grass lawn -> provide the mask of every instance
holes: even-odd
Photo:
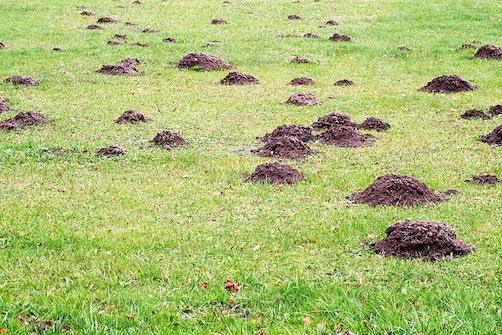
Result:
[[[502,115],[489,120],[462,120],[458,116],[469,108],[484,109],[502,102],[502,67],[500,61],[472,59],[475,49],[457,50],[462,43],[501,45],[502,2],[491,0],[362,0],[332,1],[234,0],[228,5],[219,0],[142,0],[139,6],[128,0],[0,0],[0,39],[7,47],[0,51],[0,81],[16,73],[40,79],[40,86],[20,88],[0,82],[0,95],[8,98],[13,111],[0,114],[1,122],[21,111],[40,110],[53,124],[0,134],[0,333],[89,334],[296,334],[500,334],[502,330],[502,186],[481,186],[464,182],[473,174],[490,173],[502,177],[502,150],[477,141],[501,123]],[[348,113],[357,123],[372,115],[393,125],[389,131],[375,134],[375,145],[354,149],[312,144],[315,153],[303,161],[285,161],[305,174],[305,181],[287,187],[244,182],[258,164],[275,161],[249,152],[260,144],[255,138],[282,124],[308,124],[333,111]],[[452,260],[434,263],[377,256],[366,245],[383,237],[386,226],[408,218],[448,223],[461,239],[476,246],[476,252]],[[440,204],[403,208],[347,204],[345,197],[368,186],[376,178],[389,172],[414,176],[435,190],[457,189],[460,193]],[[219,56],[239,71],[257,76],[259,85],[229,87],[217,84],[227,71],[201,72],[176,69],[176,63],[184,54],[197,51]],[[475,91],[456,94],[428,94],[417,90],[436,76],[455,73],[478,86]],[[113,64],[128,56],[140,59],[142,76],[106,76],[95,72],[104,64]],[[162,129],[176,129],[190,145],[169,151],[151,146],[150,139]],[[315,93],[321,104],[311,107],[288,106],[282,103],[296,91]],[[138,109],[152,120],[140,125],[117,125],[113,121],[127,109]],[[128,154],[111,160],[95,156],[96,149],[119,144]],[[99,30],[84,29],[105,14],[120,20]],[[314,86],[296,88],[286,84],[300,75],[315,79]],[[337,43],[327,40],[335,31],[352,36],[351,43]],[[106,45],[115,34],[127,34],[127,46]],[[278,38],[278,34],[320,34],[320,39]],[[225,292],[224,280],[238,282],[239,292]],[[311,64],[289,64],[294,54],[309,58]],[[342,88],[332,84],[339,79],[352,79],[356,85]],[[90,17],[80,16],[82,4],[97,14]],[[62,156],[46,152],[50,148],[70,149]],[[227,19],[228,25],[209,25],[213,18]],[[299,14],[304,20],[288,21],[288,14]],[[340,24],[336,27],[324,25],[332,17]],[[155,28],[157,33],[141,33],[145,27]],[[148,47],[132,46],[134,42],[148,43]],[[177,43],[161,42],[170,35]],[[398,50],[399,45],[411,48],[409,52]]]

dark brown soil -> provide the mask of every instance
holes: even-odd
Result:
[[[115,120],[116,123],[121,124],[127,123],[134,124],[142,122],[147,122],[148,120],[143,114],[137,111],[133,110],[126,110],[120,117]]]
[[[480,110],[476,109],[470,109],[466,111],[461,115],[461,118],[466,119],[481,119],[486,120],[491,119],[491,117]]]
[[[298,15],[294,14],[292,14],[288,16],[288,19],[291,20],[302,20],[302,17]]]
[[[309,85],[313,85],[314,83],[314,81],[310,78],[304,77],[300,77],[292,80],[289,84],[294,86]]]
[[[161,146],[166,149],[170,150],[175,147],[187,145],[187,143],[177,132],[168,130],[164,130],[166,131],[159,132],[151,141],[152,142],[156,145]]]
[[[93,16],[94,14],[94,13],[88,10],[83,10],[80,14],[83,16]]]
[[[125,151],[121,148],[117,146],[112,146],[108,147],[102,148],[97,151],[97,155],[100,156],[111,157],[124,155],[125,153]]]
[[[8,104],[8,102],[6,98],[0,96],[0,113],[2,112],[6,112],[10,110],[10,108]]]
[[[469,245],[462,241],[457,239],[456,235],[452,228],[447,225],[433,222],[404,220],[391,226],[386,229],[386,237],[382,240],[377,242],[372,245],[373,250],[380,254],[402,258],[421,258],[427,261],[435,261],[448,259],[467,254],[475,249]]]
[[[163,38],[162,41],[166,43],[175,43],[176,41],[176,39],[171,37],[165,37],[167,38]]]
[[[314,33],[306,33],[302,36],[305,38],[319,38],[320,36]]]
[[[339,24],[333,19],[332,20],[328,20],[326,23],[326,25],[335,26]]]
[[[335,112],[321,117],[317,121],[312,124],[313,128],[318,130],[321,129],[327,129],[333,126],[338,125],[342,125],[354,127],[357,127],[357,124],[356,124],[351,121],[351,117],[345,114]]]
[[[144,29],[143,28],[142,33],[155,33],[158,31],[153,28],[148,27]]]
[[[341,147],[348,147],[352,148],[371,145],[374,141],[374,138],[372,136],[364,134],[360,134],[356,128],[351,126],[341,125],[336,125],[331,127],[320,135],[320,141],[324,143]]]
[[[359,128],[367,130],[375,130],[379,132],[381,131],[385,131],[391,128],[390,124],[387,123],[382,120],[372,117],[370,117],[366,119],[359,125]]]
[[[211,20],[210,24],[215,25],[222,25],[227,24],[227,21],[221,18],[218,18]]]
[[[97,22],[98,24],[103,23],[113,23],[117,21],[114,18],[110,17],[102,17],[97,20]]]
[[[0,129],[8,131],[16,131],[20,130],[25,127],[33,126],[42,125],[48,124],[49,122],[41,113],[37,112],[33,112],[22,112],[11,118],[1,123],[0,124]]]
[[[502,105],[498,104],[500,105],[495,105],[490,107],[489,109],[489,113],[493,116],[500,115],[502,115]]]
[[[466,91],[472,91],[477,87],[462,79],[456,75],[444,75],[434,79],[425,86],[419,90],[432,93],[452,93]]]
[[[254,76],[240,73],[238,72],[230,72],[227,76],[220,80],[221,85],[245,85],[258,84],[258,81]]]
[[[496,184],[501,182],[501,181],[497,176],[488,174],[482,174],[478,175],[475,175],[470,178],[471,179],[466,180],[467,182],[481,184]]]
[[[270,163],[257,166],[255,170],[247,179],[248,181],[264,183],[277,184],[293,184],[298,182],[304,179],[304,175],[294,168],[289,166],[285,164],[277,163]]]
[[[115,65],[104,65],[96,72],[109,75],[135,75],[139,74],[139,70],[137,69],[137,65],[141,63],[138,59],[128,58],[123,60],[119,64]]]
[[[309,63],[308,59],[305,58],[300,56],[295,56],[291,61],[291,63],[298,64],[307,64]]]
[[[111,40],[107,42],[107,45],[115,46],[118,45],[125,45],[126,43],[125,41],[119,40]]]
[[[228,69],[232,67],[227,64],[222,60],[218,57],[201,53],[191,53],[186,55],[180,60],[178,64],[178,68],[187,68],[191,69],[208,71]]]
[[[57,52],[62,52],[63,50],[61,48],[57,47],[55,48],[53,48],[52,51]]]
[[[333,85],[338,86],[349,86],[354,85],[354,82],[350,80],[346,79],[341,79],[343,80],[339,80]]]
[[[494,45],[485,45],[478,49],[478,50],[474,56],[475,58],[484,59],[502,59],[502,47],[498,47]]]
[[[494,146],[498,146],[502,145],[502,125],[500,125],[497,127],[491,132],[487,134],[480,137],[480,141]]]
[[[297,138],[301,141],[306,143],[310,141],[314,141],[316,138],[312,133],[312,128],[307,126],[299,125],[280,125],[270,133],[267,134],[259,139],[263,142],[267,142],[275,138],[278,138],[286,136]]]
[[[5,83],[8,83],[13,84],[17,86],[37,86],[39,85],[39,81],[33,78],[23,76],[15,75],[4,80]]]
[[[142,3],[138,0],[135,1],[133,1],[132,4],[139,5]]]
[[[127,35],[123,34],[115,34],[113,38],[118,39],[123,39],[123,40],[127,39]]]
[[[369,187],[362,191],[354,193],[349,199],[356,203],[362,203],[374,206],[384,205],[385,206],[411,206],[428,203],[435,203],[443,201],[447,198],[444,194],[436,194],[432,191],[423,183],[412,177],[401,175],[389,174],[377,178]]]
[[[89,24],[86,28],[86,29],[91,30],[99,30],[104,29],[104,28],[98,25],[92,24],[90,26]]]
[[[286,103],[289,104],[300,106],[311,106],[319,104],[316,98],[315,95],[308,93],[294,93],[293,95],[289,97]]]
[[[331,41],[340,42],[347,42],[351,41],[351,37],[341,34],[335,33],[329,38]]]
[[[273,157],[295,159],[302,159],[312,153],[312,150],[303,142],[297,138],[286,136],[281,137],[275,137],[266,142],[264,146],[258,149],[252,151],[252,152],[264,157]]]

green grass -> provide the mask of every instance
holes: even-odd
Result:
[[[502,68],[500,62],[472,60],[473,50],[456,51],[460,44],[473,41],[501,45],[502,3],[492,0],[376,1],[238,1],[226,6],[219,0],[143,0],[141,5],[131,5],[132,1],[2,0],[0,7],[0,39],[8,48],[0,51],[0,80],[17,73],[34,76],[42,82],[38,88],[17,88],[1,83],[0,91],[17,111],[41,110],[54,124],[0,136],[0,328],[12,334],[28,334],[37,326],[16,321],[18,315],[34,315],[43,320],[56,320],[56,326],[44,333],[57,335],[59,326],[65,323],[76,334],[256,334],[262,329],[264,334],[334,334],[342,329],[358,334],[497,334],[502,332],[501,275],[502,187],[482,187],[463,182],[474,173],[488,172],[502,177],[501,151],[476,140],[500,124],[500,117],[487,121],[464,121],[457,117],[471,107],[485,109],[502,101]],[[357,123],[371,115],[390,122],[392,130],[378,134],[375,146],[353,150],[314,144],[317,153],[303,162],[290,162],[307,176],[305,181],[292,187],[247,184],[244,180],[257,164],[269,161],[248,152],[259,144],[254,139],[283,123],[307,124],[334,110],[350,114]],[[452,225],[461,239],[478,247],[475,253],[446,262],[431,263],[384,258],[369,251],[363,242],[383,237],[385,227],[405,218],[435,220]],[[436,190],[455,188],[461,192],[446,203],[405,209],[348,205],[344,197],[367,186],[377,177],[390,172],[413,175]],[[226,72],[201,73],[177,70],[174,65],[183,55],[194,50],[219,55],[238,70],[258,77],[261,85],[230,88],[216,84]],[[474,92],[450,95],[430,95],[416,90],[440,74],[458,74],[479,86]],[[296,90],[286,84],[293,78],[306,75],[315,79],[317,85],[301,90],[315,93],[322,103],[309,109],[282,104]],[[115,63],[126,57],[139,57],[144,75],[135,77],[110,77],[94,73],[103,64]],[[177,129],[190,143],[189,147],[169,152],[151,147],[148,141],[162,129]],[[80,17],[78,6],[84,3],[100,16],[111,15],[121,20],[99,32],[82,29],[97,18]],[[153,121],[140,126],[118,126],[112,121],[130,107],[144,112]],[[127,155],[117,159],[97,159],[95,149],[114,144],[125,147]],[[105,45],[117,33],[127,34],[129,42],[148,42],[149,48]],[[353,43],[333,43],[326,39],[335,31],[353,36]],[[74,148],[74,153],[59,157],[44,153],[44,148]],[[317,32],[322,39],[276,38],[280,34],[299,34]],[[223,284],[226,278],[239,282],[239,293],[226,293]],[[292,66],[290,59],[297,54],[310,58],[314,64]],[[357,85],[347,88],[332,86],[335,79],[352,78]],[[210,19],[223,16],[230,24],[211,27]],[[337,28],[322,25],[333,17],[341,24]],[[157,34],[143,34],[139,31],[148,26],[158,29]],[[293,12],[305,18],[295,23],[286,19]],[[177,38],[175,45],[160,42],[167,35]],[[222,40],[216,47],[202,48],[210,40]],[[413,49],[409,54],[396,49],[403,44]],[[133,28],[123,25],[126,20],[139,24]],[[14,116],[15,112],[1,114],[1,120]],[[229,299],[234,299],[237,307],[229,310]],[[59,54],[50,50],[56,46],[65,50]],[[199,287],[207,281],[208,291]]]

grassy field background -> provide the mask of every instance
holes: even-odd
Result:
[[[0,80],[17,73],[39,78],[40,87],[19,89],[1,82],[0,91],[17,111],[41,110],[54,124],[0,136],[0,330],[14,334],[30,334],[38,325],[19,322],[18,315],[57,321],[45,334],[71,333],[82,334],[335,334],[347,331],[357,334],[495,334],[502,332],[501,278],[502,214],[502,189],[464,183],[471,175],[486,172],[502,176],[501,151],[476,140],[500,124],[501,116],[488,121],[460,121],[459,114],[471,107],[483,109],[502,102],[502,68],[500,62],[473,60],[474,50],[456,50],[462,43],[501,44],[502,2],[492,0],[390,1],[237,1],[225,6],[220,0],[175,1],[143,0],[140,6],[129,1],[2,0],[0,4],[0,40],[8,47],[0,52]],[[389,132],[377,134],[375,146],[351,150],[314,144],[317,153],[303,162],[290,162],[307,176],[299,185],[283,187],[245,183],[245,178],[258,164],[269,161],[248,152],[259,145],[255,139],[282,124],[309,124],[333,110],[350,114],[357,123],[370,115],[381,118],[393,125]],[[475,253],[446,262],[406,261],[374,255],[363,243],[381,238],[387,226],[406,218],[441,221],[454,227],[459,238],[478,247]],[[409,174],[438,190],[456,188],[461,192],[445,203],[408,209],[348,205],[344,198],[386,173]],[[257,76],[261,85],[228,88],[217,83],[227,72],[202,73],[175,69],[175,64],[186,52],[200,51],[220,56],[239,71]],[[441,74],[457,74],[479,86],[472,92],[450,95],[431,95],[416,90]],[[133,77],[110,77],[94,73],[103,64],[113,64],[126,57],[139,57],[144,75]],[[176,129],[191,145],[169,152],[151,146],[148,141],[161,129]],[[282,104],[295,91],[315,92],[322,104],[305,108]],[[153,121],[139,126],[115,125],[113,120],[130,108],[140,110]],[[95,149],[114,144],[122,146],[128,154],[115,160],[95,157]],[[116,34],[128,34],[128,41],[148,43],[148,48],[105,45]],[[98,31],[83,29],[105,14],[121,20]],[[299,75],[312,77],[317,85],[298,90],[286,84]],[[327,38],[335,31],[352,36],[352,43],[332,43]],[[276,38],[280,34],[299,34],[316,32],[322,39]],[[223,284],[226,279],[239,282],[239,293],[226,293]],[[302,55],[314,61],[307,65],[288,64],[294,55]],[[43,150],[58,147],[74,150],[65,156],[54,156]],[[357,83],[352,87],[335,87],[332,83],[345,77]],[[98,15],[93,17],[80,16],[79,5],[85,5]],[[216,27],[208,23],[219,16],[230,24]],[[340,23],[336,28],[323,25],[331,17]],[[303,21],[287,21],[288,14],[302,15]],[[178,40],[173,44],[162,43],[160,39],[171,36]],[[156,28],[158,33],[142,34],[144,27]],[[202,47],[211,40],[221,40],[215,47]],[[15,111],[0,115],[1,120],[14,116]],[[408,46],[412,52],[399,51],[398,46]]]

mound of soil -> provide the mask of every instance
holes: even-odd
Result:
[[[304,175],[294,168],[289,166],[285,164],[277,163],[270,163],[257,166],[255,170],[247,179],[248,181],[265,183],[276,184],[293,184],[298,182],[304,179]]]
[[[354,127],[357,127],[357,124],[356,124],[351,121],[351,117],[345,114],[335,112],[330,114],[323,116],[317,120],[317,121],[312,124],[313,128],[318,130],[323,129],[327,129],[333,126],[338,125],[342,125]]]
[[[373,250],[380,254],[402,258],[421,258],[427,261],[435,261],[449,259],[466,254],[474,250],[474,247],[469,245],[462,241],[457,239],[456,235],[452,228],[447,225],[433,222],[405,220],[397,223],[387,228],[385,232],[387,236],[382,240],[377,242],[372,245]]]
[[[263,157],[274,157],[294,159],[302,159],[312,153],[312,150],[303,142],[297,138],[286,136],[281,137],[275,137],[266,142],[264,146],[258,149],[252,150],[252,152],[257,154]]]
[[[289,97],[286,103],[289,104],[300,106],[311,106],[319,104],[316,98],[315,95],[308,93],[294,93],[293,95]]]
[[[326,23],[326,25],[335,26],[339,24],[333,19],[332,20],[328,20]]]
[[[93,16],[94,14],[94,13],[88,10],[83,10],[80,14],[83,16]]]
[[[488,174],[482,174],[478,175],[475,175],[470,178],[471,179],[466,180],[467,182],[481,184],[496,184],[501,182],[501,181],[497,176]]]
[[[343,80],[339,80],[333,85],[338,86],[349,86],[354,85],[354,82],[350,80],[346,79],[341,79]]]
[[[48,124],[49,122],[41,113],[37,112],[33,112],[29,111],[30,112],[22,112],[11,118],[1,123],[0,124],[0,129],[8,131],[16,131],[20,130],[24,127],[42,125]]]
[[[139,70],[137,69],[137,65],[141,63],[138,59],[132,58],[123,59],[119,64],[115,65],[104,65],[96,72],[109,75],[135,75],[139,74]]]
[[[288,16],[288,19],[291,20],[302,20],[302,17],[298,15],[294,14],[292,14]]]
[[[221,18],[218,18],[211,20],[210,24],[215,25],[222,25],[227,24],[227,21]]]
[[[305,77],[300,77],[292,80],[289,84],[294,86],[309,85],[313,85],[314,83],[314,82],[311,78]]]
[[[502,145],[502,125],[500,125],[497,127],[491,132],[487,134],[480,137],[480,141],[494,146],[498,146]]]
[[[155,33],[158,31],[153,28],[148,27],[144,29],[143,28],[142,33]]]
[[[494,116],[502,114],[502,105],[494,105],[489,108],[489,113]]]
[[[382,205],[389,206],[410,206],[428,203],[435,203],[446,200],[446,196],[436,194],[432,191],[423,183],[412,177],[403,175],[389,174],[377,178],[369,187],[362,191],[355,193],[348,199],[356,203],[362,203],[374,206]]]
[[[171,37],[165,37],[167,38],[163,38],[162,41],[166,43],[175,43],[176,41],[176,39]]]
[[[360,134],[356,128],[351,126],[341,125],[336,125],[331,127],[320,135],[320,140],[324,143],[341,147],[348,147],[352,148],[357,147],[370,145],[374,142],[374,138],[370,135]]]
[[[2,112],[6,112],[10,110],[7,99],[3,97],[0,97],[0,113]]]
[[[97,20],[97,22],[98,24],[103,23],[113,23],[117,21],[112,17],[102,17]]]
[[[502,59],[502,47],[498,47],[494,45],[485,45],[478,49],[478,50],[474,56],[475,58],[484,59]]]
[[[312,128],[306,126],[298,125],[280,125],[270,133],[267,134],[260,138],[260,141],[267,142],[275,138],[279,138],[285,136],[297,138],[301,141],[306,143],[310,141],[314,141],[316,138],[312,133]]]
[[[118,45],[125,45],[126,43],[125,41],[117,40],[111,40],[107,42],[107,45],[115,46]]]
[[[102,148],[97,151],[97,155],[102,156],[109,157],[120,156],[125,154],[125,151],[121,148],[117,146],[112,146],[108,147]]]
[[[224,85],[245,85],[258,84],[258,81],[254,76],[240,73],[238,72],[230,72],[227,76],[220,80],[220,83]]]
[[[120,117],[115,120],[116,123],[120,124],[129,123],[133,124],[143,122],[147,122],[147,118],[141,113],[137,111],[133,110],[126,110]]]
[[[426,85],[419,90],[432,93],[452,93],[466,91],[472,91],[477,87],[462,79],[456,75],[443,75],[436,78],[431,81]]]
[[[305,58],[300,56],[295,56],[291,61],[291,63],[298,64],[307,64],[309,63],[308,59]]]
[[[379,132],[381,131],[385,131],[391,128],[390,124],[387,123],[377,118],[371,117],[370,117],[366,119],[359,125],[359,128],[369,130],[375,130]]]
[[[161,146],[166,149],[170,150],[175,147],[187,145],[187,143],[177,132],[168,130],[164,130],[164,131],[158,133],[151,141],[152,142],[156,145]]]
[[[104,29],[104,28],[98,25],[92,24],[90,26],[89,24],[86,28],[86,29],[91,30],[99,30]]]
[[[37,86],[39,85],[39,81],[33,78],[23,76],[15,75],[4,80],[5,83],[8,83],[13,84],[17,86]]]
[[[308,32],[310,33],[306,33],[302,36],[305,38],[319,38],[319,35],[315,34],[316,33],[312,33]]]
[[[461,118],[466,119],[481,119],[486,120],[491,119],[491,117],[480,110],[476,109],[470,109],[466,111],[461,115]]]
[[[337,42],[347,42],[351,41],[351,37],[342,34],[334,33],[329,39],[329,40]]]
[[[228,69],[232,67],[227,64],[222,60],[218,57],[201,53],[191,53],[186,55],[180,60],[178,64],[178,68],[184,68],[200,70],[208,71]]]

